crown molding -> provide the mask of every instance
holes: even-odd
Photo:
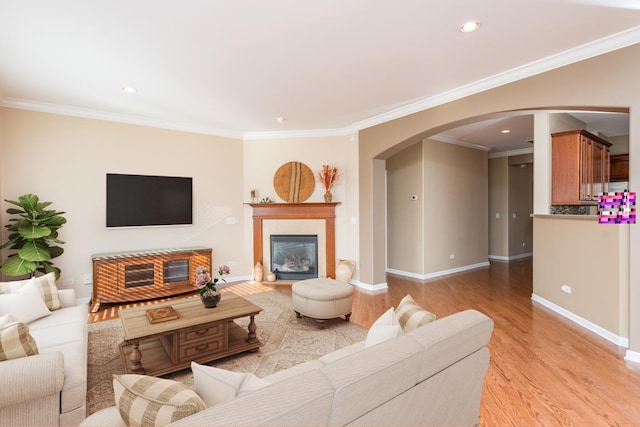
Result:
[[[508,70],[492,76],[438,95],[420,100],[399,108],[394,109],[380,115],[354,123],[352,127],[360,130],[393,120],[488,90],[574,63],[594,57],[616,50],[636,44],[640,42],[640,25],[628,30],[605,37],[583,45],[567,50],[528,64]]]
[[[162,128],[247,140],[343,136],[359,132],[361,130],[412,114],[529,77],[616,50],[636,44],[640,42],[640,25],[632,28],[556,54],[534,62],[527,64],[428,98],[424,98],[406,105],[352,124],[343,128],[272,132],[245,132],[215,128],[200,125],[121,114],[89,109],[85,109],[12,98],[4,98],[0,104],[1,106],[59,114]]]
[[[490,151],[491,147],[479,144],[474,143],[456,138],[449,136],[445,134],[438,134],[424,139],[429,139],[450,144],[462,146],[482,151]]]
[[[533,148],[527,148],[523,149],[520,149],[500,152],[492,153],[489,154],[488,158],[491,159],[505,157],[506,157],[529,154],[533,154],[534,150]]]
[[[243,140],[260,140],[277,139],[298,138],[302,138],[342,136],[346,136],[357,132],[348,127],[347,128],[335,129],[300,130],[286,131],[260,132],[245,132],[241,135]]]
[[[82,108],[72,107],[56,104],[25,100],[14,98],[4,98],[0,104],[1,106],[13,108],[49,113],[100,120],[130,124],[202,134],[233,138],[236,139],[242,139],[242,133],[236,131],[214,128],[198,125],[151,118]]]

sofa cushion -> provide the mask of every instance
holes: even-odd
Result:
[[[393,308],[389,308],[386,312],[382,314],[379,318],[374,321],[369,330],[365,342],[365,347],[369,347],[387,340],[395,338],[403,335],[403,331],[399,323]]]
[[[400,325],[405,333],[409,332],[423,325],[433,321],[436,319],[436,315],[425,310],[416,303],[410,295],[406,295],[397,306],[396,312]]]
[[[262,379],[270,383],[274,383],[279,382],[292,377],[314,370],[318,369],[325,365],[319,359],[304,362],[290,367],[286,369],[282,369]]]
[[[325,365],[331,363],[344,357],[358,352],[365,348],[365,341],[363,340],[347,346],[340,349],[327,354],[318,359],[321,362]]]
[[[0,327],[2,327],[10,323],[16,322],[10,314],[6,314],[4,315],[0,315]]]
[[[225,401],[230,400],[242,394],[256,390],[270,384],[269,382],[249,373],[235,372],[209,366],[198,364],[192,361],[191,366],[193,374],[195,392],[202,398],[208,408]]]
[[[43,300],[40,293],[39,287],[34,278],[32,278],[15,293],[4,294],[0,294],[0,315],[9,314],[18,321],[25,323],[29,323],[37,319],[47,316],[50,312]]]
[[[163,426],[205,409],[205,402],[192,390],[184,384],[168,379],[133,374],[113,375],[113,386],[116,405],[125,424],[132,426]]]
[[[369,411],[412,387],[416,384],[422,355],[422,348],[415,342],[405,335],[400,337],[377,344],[360,352],[346,356],[332,363],[320,368],[319,372],[325,375],[334,388],[335,392],[331,415],[328,425],[346,425]]]
[[[29,332],[28,326],[20,322],[12,322],[0,327],[0,361],[14,359],[38,354],[37,344]]]
[[[29,324],[30,333],[37,342],[40,353],[59,352],[64,355],[64,371],[65,379],[61,397],[62,414],[84,406],[86,400],[87,376],[87,351],[88,325],[87,321],[88,305],[82,304],[51,312],[49,316],[39,319]]]
[[[334,390],[325,377],[316,369],[267,386],[225,402],[178,421],[171,425],[191,427],[195,426],[324,426],[328,425],[334,394]]]

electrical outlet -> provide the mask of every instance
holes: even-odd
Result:
[[[236,262],[234,261],[227,261],[227,266],[232,267],[236,265]]]
[[[455,259],[456,255],[455,257],[455,254],[450,254],[450,258],[451,260]]]
[[[563,284],[561,287],[561,291],[568,294],[571,294],[571,287],[569,285]]]
[[[89,273],[87,273],[83,275],[83,284],[87,285],[92,283],[92,275]]]

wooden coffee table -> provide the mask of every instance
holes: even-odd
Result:
[[[121,309],[119,314],[124,332],[124,340],[120,345],[120,352],[125,373],[145,374],[158,376],[190,367],[191,362],[203,363],[247,351],[256,351],[262,345],[256,336],[256,325],[253,318],[263,309],[232,292],[224,292],[217,307],[208,309],[203,306],[199,298],[195,297],[149,306]],[[146,316],[146,310],[171,305],[178,314],[178,319],[151,324]],[[250,320],[247,330],[236,324],[233,320],[249,316]]]

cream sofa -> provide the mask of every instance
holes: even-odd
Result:
[[[489,364],[489,351],[487,347],[493,328],[493,320],[477,311],[467,310],[429,323],[401,336],[368,346],[363,341],[311,361],[275,373],[263,379],[269,384],[213,406],[170,424],[177,426],[328,426],[359,425],[373,426],[426,425],[449,426],[477,425],[484,378]],[[83,422],[83,426],[112,425],[124,425],[115,406],[92,415]]]
[[[38,354],[0,362],[0,426],[76,426],[86,417],[88,313],[88,304],[76,304],[76,295],[74,290],[58,290],[58,294],[62,307],[41,318],[28,323],[29,332],[37,344]]]

